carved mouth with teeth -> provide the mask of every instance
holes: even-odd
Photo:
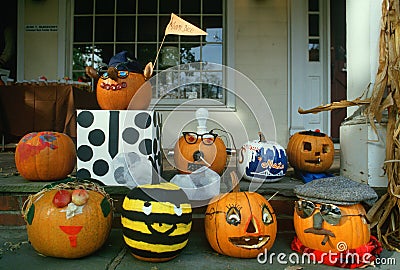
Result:
[[[269,242],[270,238],[270,236],[266,235],[262,236],[251,236],[233,237],[229,237],[229,241],[234,245],[241,248],[250,249],[258,249],[260,248]]]
[[[106,90],[122,90],[120,89],[125,88],[127,87],[127,83],[126,82],[118,83],[113,83],[101,82],[100,87]]]
[[[306,163],[309,163],[319,165],[321,163],[321,159],[319,158],[312,160],[305,160]]]

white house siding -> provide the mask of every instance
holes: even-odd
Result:
[[[235,68],[250,78],[262,92],[268,102],[275,120],[276,132],[276,141],[281,144],[286,146],[288,138],[288,84],[287,80],[288,76],[288,12],[287,1],[277,0],[260,1],[254,0],[235,0],[234,38],[235,54]],[[256,123],[250,121],[247,128],[256,133],[257,129]],[[272,123],[259,123],[265,125],[272,125]],[[241,111],[240,103],[237,110]],[[256,108],[257,111],[263,108]]]

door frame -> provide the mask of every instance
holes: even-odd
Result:
[[[308,60],[308,41],[307,6],[308,0],[288,0],[288,27],[289,31],[288,42],[288,122],[289,137],[297,132],[310,129],[305,123],[307,119],[313,116],[312,114],[304,114],[302,115],[298,113],[298,108],[309,109],[305,107],[303,98],[307,96],[306,81],[307,76],[305,70],[299,63],[306,63]],[[313,107],[330,103],[331,99],[331,85],[330,72],[331,74],[330,60],[330,0],[319,0],[319,4],[321,8],[320,19],[320,31],[321,35],[320,54],[323,69],[322,74],[321,98],[320,103],[312,106]],[[331,119],[330,112],[320,112],[320,124],[316,125],[312,129],[319,129],[330,136],[331,130]]]

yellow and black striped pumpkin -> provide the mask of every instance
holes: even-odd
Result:
[[[183,190],[178,185],[167,182],[165,183],[139,186],[132,189],[126,196],[123,202],[121,220],[123,227],[123,234],[124,240],[133,256],[141,260],[156,262],[167,261],[172,259],[179,255],[187,243],[192,223],[192,211],[191,206],[187,197]]]

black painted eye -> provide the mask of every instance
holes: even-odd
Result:
[[[229,208],[226,214],[226,219],[229,224],[237,226],[239,223],[240,225],[241,219],[240,212],[235,206]]]
[[[273,218],[271,213],[269,209],[266,205],[263,205],[262,208],[262,219],[264,224],[267,225],[273,223]]]

